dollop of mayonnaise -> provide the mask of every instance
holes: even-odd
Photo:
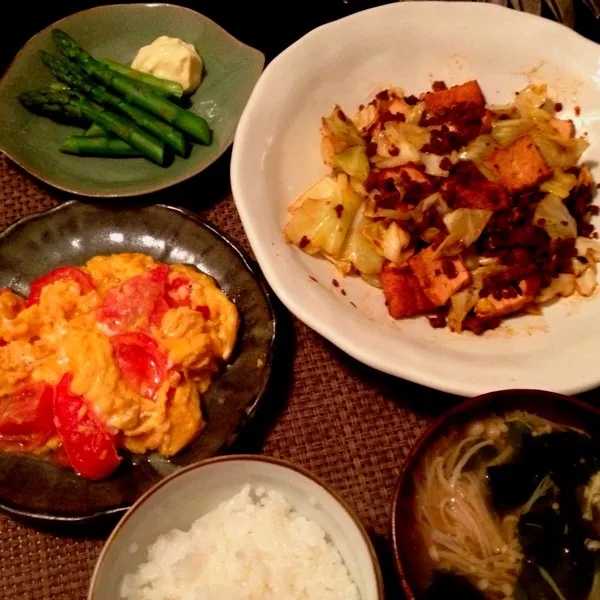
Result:
[[[193,45],[185,42],[180,39],[167,36],[160,36],[155,41],[139,50],[131,65],[131,68],[154,75],[156,77],[178,82],[183,88],[184,93],[188,94],[194,91],[201,83],[203,71],[203,62]]]

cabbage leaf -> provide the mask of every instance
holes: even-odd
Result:
[[[351,146],[358,145],[364,145],[365,143],[354,123],[349,119],[337,104],[334,108],[330,117],[322,119],[322,128],[321,132],[324,139],[325,137],[331,145],[331,149],[333,153],[337,153]]]
[[[377,144],[377,152],[376,156],[372,157],[372,161],[378,168],[394,168],[412,162],[420,162],[421,155],[417,148],[407,140],[404,134],[400,129],[392,127],[396,123],[386,123],[383,129],[381,129],[371,140]],[[389,151],[393,148],[397,149],[397,154],[393,155]]]
[[[577,237],[575,244],[578,256],[586,257],[590,256],[595,262],[600,262],[600,242],[594,240],[589,238],[581,237]]]
[[[459,152],[458,155],[459,160],[464,161],[480,161],[487,157],[496,146],[497,148],[497,143],[493,136],[484,134],[479,136],[472,141]]]
[[[331,166],[340,170],[346,173],[350,176],[357,179],[362,183],[366,180],[370,171],[370,164],[364,147],[360,146],[352,146],[331,156]]]
[[[403,264],[414,252],[413,250],[407,251],[411,241],[410,235],[406,232],[394,221],[385,222],[383,221],[378,221],[363,227],[363,232],[366,237],[370,239],[377,251],[380,255],[398,266]]]
[[[377,274],[381,271],[384,259],[377,250],[374,244],[364,233],[364,229],[373,222],[365,217],[360,210],[357,214],[341,254],[340,260],[349,263],[360,273],[366,275],[373,275]]]
[[[447,319],[447,324],[452,331],[459,333],[462,331],[462,324],[467,315],[474,307],[479,299],[479,294],[480,288],[476,286],[471,286],[454,294],[450,300],[451,304]]]
[[[555,169],[561,169],[566,170],[577,165],[580,160],[583,153],[589,146],[589,142],[582,138],[575,138],[567,140],[562,139],[558,134],[548,135],[537,130],[532,132],[532,136],[537,147],[540,152],[549,166]]]
[[[548,98],[547,85],[543,84],[530,84],[524,89],[516,93],[514,104],[522,117],[530,117],[535,110],[541,108],[546,102]]]
[[[361,278],[368,284],[374,287],[381,289],[382,285],[379,273],[367,274],[369,273],[360,272]]]
[[[588,257],[586,267],[576,280],[576,287],[579,294],[585,297],[589,297],[595,289],[597,284],[597,266],[590,252]]]
[[[448,205],[440,193],[438,192],[430,195],[423,199],[412,212],[412,217],[418,224],[422,221],[425,214],[428,210],[434,207],[440,216],[443,217],[451,211]]]
[[[564,203],[562,197],[549,193],[539,202],[534,213],[533,220],[533,224],[544,229],[552,239],[571,239],[577,237],[577,224],[575,220]]]
[[[330,197],[312,197],[311,189],[303,195],[304,200],[301,204],[295,203],[292,217],[283,230],[287,240],[310,254],[321,252],[334,258],[338,258],[356,213],[363,199],[353,190],[346,175],[340,173],[335,180],[335,186]],[[322,194],[326,184],[321,181],[321,187],[316,191]]]
[[[438,155],[427,153],[423,153],[421,156],[421,161],[425,168],[425,174],[432,175],[438,177],[444,176],[448,176],[449,169],[445,169],[441,168],[441,163],[445,157],[451,160],[453,164],[456,161],[452,161],[451,155]]]
[[[396,121],[387,121],[384,126],[384,133],[394,145],[398,145],[402,143],[407,142],[417,150],[420,150],[430,140],[430,134],[428,130],[417,125]]]
[[[378,117],[378,113],[376,107],[372,104],[368,104],[355,115],[352,121],[359,131],[366,133],[371,126],[376,122]]]
[[[443,220],[449,233],[437,250],[438,255],[452,256],[456,256],[469,247],[479,238],[492,214],[491,210],[460,208],[445,215]]]
[[[366,143],[356,126],[343,112],[337,104],[329,118],[323,118],[321,130],[321,153],[325,164],[333,168],[338,169],[362,181],[366,180],[370,170],[369,160],[366,154]]]
[[[425,106],[424,102],[418,102],[417,104],[411,107],[408,111],[406,115],[406,123],[410,125],[417,125],[421,120],[423,114],[425,110]]]
[[[534,125],[533,121],[530,119],[518,118],[519,119],[500,120],[496,121],[492,127],[491,136],[496,142],[502,146],[507,146],[533,129]]]
[[[468,314],[475,305],[479,299],[479,295],[484,286],[485,280],[492,275],[506,271],[508,267],[497,263],[497,259],[491,259],[480,257],[477,262],[482,265],[470,270],[471,276],[471,285],[452,296],[450,310],[447,319],[449,327],[456,332],[462,331],[462,323]]]
[[[325,176],[312,186],[305,192],[299,196],[295,202],[288,208],[288,211],[293,214],[309,198],[317,200],[330,198],[335,191],[337,183],[336,182],[336,178],[331,176]]]
[[[567,273],[561,273],[552,279],[550,285],[556,292],[559,296],[568,297],[574,294],[576,289],[576,278],[573,274]]]
[[[572,188],[577,184],[577,177],[573,174],[565,172],[559,169],[555,169],[553,176],[551,179],[544,182],[540,185],[540,190],[546,192],[553,194],[563,199],[568,197]]]

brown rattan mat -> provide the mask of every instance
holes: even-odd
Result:
[[[299,464],[331,483],[356,510],[372,537],[381,559],[389,599],[398,597],[397,584],[389,554],[388,520],[394,487],[404,458],[430,418],[452,399],[447,396],[377,373],[348,357],[293,318],[293,327],[286,333],[286,351],[290,353],[288,384],[280,383],[283,408],[267,407],[251,426],[258,431],[270,412],[281,411],[260,442],[258,451]],[[107,532],[45,532],[0,514],[0,598],[14,600],[51,598],[74,599],[84,598],[91,573]],[[155,196],[150,200],[193,206],[205,217],[248,249],[248,244],[228,188],[228,159],[227,155],[206,173],[183,185]],[[0,229],[23,215],[52,207],[65,196],[39,183],[4,157],[0,155]],[[247,442],[238,444],[238,451],[249,451],[250,436]],[[200,199],[203,192],[209,209]]]

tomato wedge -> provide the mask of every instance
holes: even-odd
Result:
[[[194,310],[201,313],[206,320],[210,317],[210,310],[208,306],[197,306]]]
[[[192,284],[189,279],[182,277],[177,277],[167,284],[166,293],[166,301],[169,307],[173,308],[180,307],[191,307],[191,300]],[[208,319],[210,315],[210,309],[206,306],[198,306],[194,309],[201,313],[205,319]]]
[[[60,281],[72,280],[78,282],[82,294],[86,294],[96,288],[95,287],[90,277],[84,271],[77,267],[67,266],[57,268],[38,279],[33,282],[30,287],[30,293],[25,302],[26,307],[39,303],[42,290],[47,285]]]
[[[70,464],[80,475],[88,479],[97,480],[107,477],[113,473],[120,463],[115,444],[101,420],[93,411],[82,396],[78,396],[69,391],[72,380],[72,374],[65,374],[57,386],[54,403],[55,416],[54,421],[57,432],[61,440]]]
[[[32,449],[42,446],[54,432],[53,417],[53,405],[54,391],[52,387],[44,382],[35,382],[22,386],[13,393],[0,398],[0,447],[16,449],[18,447]]]
[[[129,331],[146,329],[150,323],[157,323],[168,308],[165,297],[168,269],[168,265],[160,265],[144,274],[132,277],[107,293],[103,306],[98,310],[98,317],[99,321],[106,324],[114,331]]]
[[[120,371],[121,377],[129,388],[147,398],[152,399],[168,375],[168,364],[167,357],[163,353],[154,339],[142,332],[128,332],[110,337],[117,364]]]
[[[170,308],[174,308],[182,306],[190,306],[190,297],[192,290],[192,286],[191,281],[183,277],[177,277],[168,283],[166,289],[166,300]]]

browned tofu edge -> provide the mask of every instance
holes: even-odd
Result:
[[[494,174],[503,185],[512,193],[522,191],[533,187],[552,176],[553,170],[546,162],[535,144],[533,139],[529,134],[520,137],[509,145],[502,148],[496,148],[483,162]]]
[[[396,319],[413,316],[432,311],[435,307],[424,294],[415,276],[408,268],[400,269],[394,267],[391,263],[387,263],[380,274],[380,278],[387,307],[391,316]]]
[[[436,306],[444,306],[449,299],[453,295],[471,282],[471,276],[464,263],[460,257],[451,258],[447,257],[437,258],[435,248],[431,245],[409,259],[408,264],[427,298]],[[453,271],[456,275],[450,277]]]
[[[438,113],[449,109],[458,104],[474,104],[480,106],[485,106],[485,99],[482,91],[476,79],[444,90],[425,93],[421,98],[427,108],[433,112]]]

